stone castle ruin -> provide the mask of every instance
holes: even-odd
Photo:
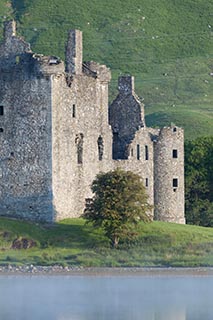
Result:
[[[125,170],[130,170],[140,175],[149,196],[149,201],[154,207],[152,219],[180,223],[185,223],[184,214],[184,144],[183,129],[174,126],[155,129],[146,127],[144,115],[144,106],[134,92],[134,78],[130,76],[119,77],[117,98],[108,107],[108,85],[111,77],[109,68],[92,61],[82,62],[82,32],[78,30],[69,31],[65,54],[65,63],[55,56],[46,56],[32,52],[29,44],[16,35],[16,26],[14,21],[7,21],[4,25],[4,39],[0,47],[0,215],[50,222],[70,217],[77,217],[83,212],[86,199],[91,197],[90,185],[99,172],[106,172],[119,167]]]

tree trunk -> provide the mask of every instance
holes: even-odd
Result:
[[[114,236],[112,240],[112,244],[113,248],[117,248],[119,241],[119,237],[118,236]]]

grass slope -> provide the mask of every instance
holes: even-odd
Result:
[[[9,19],[11,19],[13,17],[12,12],[13,14],[13,10],[11,2],[6,0],[0,0],[0,25],[2,25],[4,20]],[[0,28],[0,38],[2,38],[3,34],[3,28]]]
[[[213,45],[212,41],[213,31],[213,1],[205,0],[189,0],[185,1],[177,0],[128,0],[124,1],[118,0],[101,1],[97,0],[63,0],[59,1],[53,0],[14,0],[8,1],[0,0],[0,7],[3,11],[1,19],[5,16],[11,16],[11,10],[10,5],[12,5],[13,15],[18,22],[18,30],[32,45],[33,50],[39,53],[58,55],[64,59],[64,46],[68,29],[73,28],[81,29],[84,34],[84,60],[94,60],[109,66],[112,70],[111,93],[111,99],[116,95],[117,76],[121,74],[131,74],[136,76],[136,92],[144,97],[148,115],[148,124],[161,125],[169,125],[173,122],[186,128],[192,126],[191,128],[186,130],[187,138],[193,138],[199,135],[208,134],[212,135],[213,114],[212,110],[213,94],[213,77],[209,75],[213,70]],[[210,111],[205,113],[206,108]]]
[[[109,266],[116,267],[121,266],[125,267],[154,266],[213,266],[213,235],[212,228],[206,228],[194,226],[157,222],[140,225],[140,234],[138,240],[133,245],[122,244],[119,249],[111,249],[108,241],[100,230],[94,230],[91,226],[85,226],[83,219],[68,219],[52,226],[39,225],[21,221],[0,218],[0,265],[16,264],[14,265],[25,264],[50,265],[55,264],[79,266]],[[33,239],[37,246],[29,249],[11,249],[14,239]]]

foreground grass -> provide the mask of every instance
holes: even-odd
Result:
[[[34,224],[21,221],[0,218],[0,265],[19,265],[23,264],[46,265],[57,264],[90,267],[120,267],[167,266],[182,267],[209,266],[213,266],[213,235],[212,228],[206,228],[186,225],[178,225],[169,223],[157,222],[140,225],[140,234],[137,241],[131,244],[121,244],[119,249],[111,249],[108,241],[100,230],[95,230],[90,226],[85,226],[83,219],[68,219],[51,226]],[[11,249],[14,239],[33,239],[36,245],[29,249]]]

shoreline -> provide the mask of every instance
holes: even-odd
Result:
[[[166,276],[164,277],[173,276],[213,276],[213,267],[82,267],[70,266],[64,267],[59,265],[47,266],[23,265],[25,266],[13,266],[9,265],[7,266],[0,266],[0,276],[20,275],[25,276],[29,275],[30,276],[36,275],[47,276],[112,276],[142,276],[146,277],[159,276],[159,277]]]

